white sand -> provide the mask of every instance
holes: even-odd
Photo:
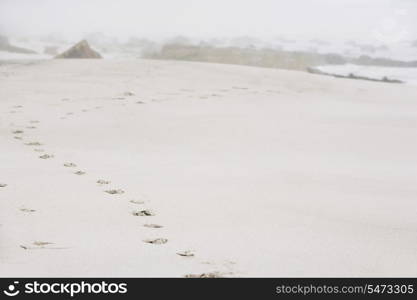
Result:
[[[228,276],[417,276],[417,87],[333,78],[299,72],[234,66],[179,62],[94,60],[57,60],[28,65],[0,66],[0,182],[8,185],[0,188],[0,276],[180,276],[215,271],[224,272]],[[153,209],[155,217],[134,217],[130,212],[140,208]],[[168,238],[165,245],[144,244],[143,238]],[[180,257],[175,252],[193,249],[196,257]],[[105,193],[105,189],[123,189],[125,194],[113,195]],[[23,140],[14,139],[11,131],[23,129]],[[162,224],[165,228],[155,229],[142,227],[146,223]],[[98,186],[97,179],[111,180],[110,186]],[[55,243],[42,248],[32,244],[36,241]],[[28,146],[23,143],[39,141],[43,146]],[[78,164],[77,168],[63,167],[66,162]],[[143,205],[129,203],[133,199],[146,201]],[[49,159],[37,158],[45,153],[55,155]],[[86,171],[85,176],[72,174],[78,170]],[[135,92],[135,96],[122,96],[127,91]],[[22,208],[37,210],[26,213]],[[32,149],[45,149],[42,154]]]

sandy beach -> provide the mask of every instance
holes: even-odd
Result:
[[[24,64],[0,65],[0,277],[48,276],[178,277],[213,272],[224,277],[275,276],[417,276],[417,86],[333,78],[301,72],[215,64],[144,60],[47,60]]]

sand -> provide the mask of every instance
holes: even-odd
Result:
[[[220,276],[244,277],[253,276],[417,276],[417,87],[327,77],[300,72],[214,64],[143,60],[126,61],[108,60],[52,60],[29,64],[0,66],[0,195],[0,276],[85,276],[180,277],[212,272]]]

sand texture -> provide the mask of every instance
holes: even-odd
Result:
[[[0,66],[0,276],[173,276],[177,277],[266,276],[417,276],[417,87],[327,77],[300,72],[214,64],[143,60],[51,60],[42,62]]]

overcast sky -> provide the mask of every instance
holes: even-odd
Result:
[[[265,38],[278,36],[312,38],[356,38],[373,40],[378,39],[388,43],[403,39],[417,39],[417,0],[147,0],[0,0],[0,33],[24,35],[58,33],[68,37],[79,37],[90,32],[103,32],[125,38],[132,35],[150,37],[167,37],[179,34],[196,37],[237,36],[246,35]]]

